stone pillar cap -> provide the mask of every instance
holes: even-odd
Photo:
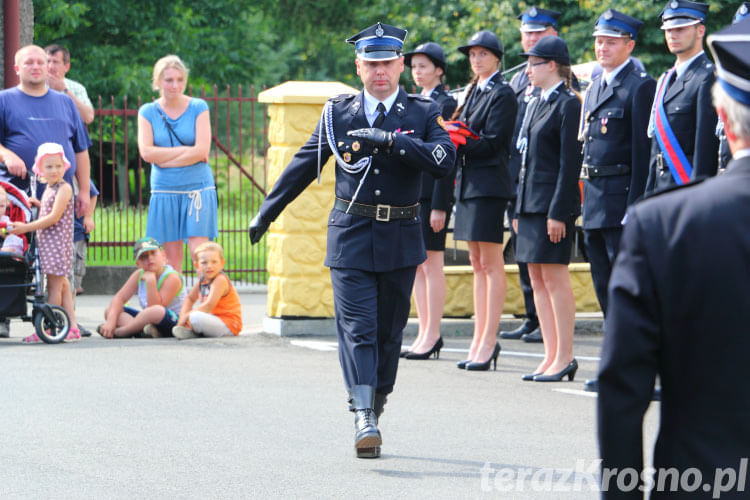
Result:
[[[279,104],[285,103],[292,104],[323,104],[331,97],[342,94],[357,94],[359,90],[348,85],[338,82],[304,81],[288,81],[263,91],[258,94],[258,101],[262,103]]]

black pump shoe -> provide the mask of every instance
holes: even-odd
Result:
[[[439,360],[439,355],[440,351],[443,346],[443,341],[441,336],[438,339],[431,349],[424,353],[417,353],[411,352],[407,353],[404,357],[405,359],[416,360],[425,360],[430,358],[434,354],[435,358]]]
[[[538,373],[526,374],[522,376],[522,381],[533,381],[535,377],[543,374],[543,372],[536,372]]]
[[[573,381],[575,376],[578,366],[577,360],[574,358],[566,367],[559,372],[555,374],[547,375],[538,375],[533,378],[534,381],[541,382],[557,382],[561,381],[567,375],[569,381]]]
[[[488,371],[491,363],[493,364],[493,370],[496,370],[497,358],[501,350],[499,343],[496,343],[493,353],[487,361],[482,363],[478,362],[470,362],[466,365],[465,369],[469,371]]]
[[[468,364],[471,363],[471,360],[467,360],[464,360],[457,363],[457,368],[460,369],[465,369]]]

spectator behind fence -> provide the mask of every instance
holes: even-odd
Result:
[[[66,158],[71,162],[71,168],[64,172],[64,180],[72,186],[74,177],[82,188],[75,198],[76,214],[80,216],[85,213],[89,203],[90,161],[87,149],[91,144],[86,128],[71,98],[63,94],[47,89],[48,66],[47,55],[40,46],[30,45],[18,50],[15,55],[15,68],[21,83],[16,87],[0,91],[0,122],[4,124],[0,129],[0,161],[7,166],[8,174],[0,172],[0,180],[6,180],[20,188],[29,192],[31,171],[38,146],[45,141],[62,145]],[[9,323],[0,319],[0,336],[7,336]],[[38,197],[41,193],[41,185],[37,193],[30,193]]]
[[[153,88],[160,91],[160,97],[154,102],[145,104],[139,109],[138,124],[138,141],[139,151],[144,160],[152,163],[151,178],[151,195],[146,234],[162,242],[169,263],[176,271],[181,272],[183,259],[183,241],[187,238],[192,258],[196,247],[209,239],[218,237],[216,188],[208,160],[211,138],[211,130],[208,106],[204,100],[184,95],[187,83],[188,69],[177,55],[167,55],[156,62],[153,71]]]
[[[11,219],[7,216],[7,211],[9,204],[7,193],[4,188],[0,185],[0,251],[5,252],[10,252],[18,254],[23,254],[24,243],[23,239],[16,235],[8,233],[8,229],[12,229],[13,225]]]
[[[176,338],[183,340],[200,336],[215,337],[238,335],[242,327],[241,306],[238,294],[228,278],[223,272],[225,261],[222,247],[217,242],[205,242],[195,249],[195,266],[201,278],[194,286],[183,303],[178,321],[178,325],[173,328],[173,333]],[[193,307],[197,300],[198,305]]]
[[[92,181],[90,185],[91,200],[88,208],[84,216],[74,218],[74,252],[73,271],[71,284],[75,295],[83,294],[82,282],[86,272],[86,266],[87,250],[90,234],[95,229],[95,223],[93,217],[98,198],[99,192]]]
[[[148,337],[172,336],[172,328],[176,325],[186,293],[181,275],[166,262],[165,252],[158,241],[150,237],[145,237],[137,241],[134,247],[134,258],[138,269],[134,271],[125,283],[115,295],[105,311],[105,322],[96,329],[99,334],[107,338],[140,336],[141,332]],[[125,305],[131,297],[137,294],[142,311]]]
[[[464,102],[454,115],[474,131],[478,138],[466,138],[465,143],[457,145],[456,211],[454,239],[467,241],[474,274],[474,300],[475,322],[473,337],[467,359],[458,363],[458,369],[477,370],[488,370],[491,362],[496,362],[500,349],[497,339],[497,332],[505,298],[506,284],[503,256],[504,213],[513,194],[508,162],[517,109],[517,103],[514,93],[499,71],[503,50],[495,33],[484,30],[473,35],[467,45],[458,48],[469,60],[474,77],[468,88]]]
[[[453,204],[454,169],[452,173],[439,179],[426,172],[422,172],[422,180],[420,200],[420,215],[427,258],[417,269],[414,285],[414,295],[419,321],[418,335],[411,346],[401,355],[408,359],[427,359],[434,354],[437,358],[444,343],[439,332],[444,308],[446,291],[446,283],[443,268],[447,229]],[[442,118],[450,119],[458,103],[445,90],[443,83],[446,67],[446,63],[443,49],[437,43],[429,42],[417,47],[414,51],[404,54],[405,65],[410,67],[414,82],[422,88],[421,95],[431,98],[439,104]]]
[[[67,48],[53,43],[45,48],[48,58],[48,71],[47,84],[52,89],[67,94],[74,102],[83,122],[87,125],[93,122],[94,118],[94,109],[85,87],[80,83],[65,77],[70,69],[70,54]]]
[[[74,211],[73,192],[72,186],[64,180],[63,175],[71,166],[61,145],[54,143],[44,143],[39,146],[33,168],[35,174],[42,177],[47,184],[43,194],[38,220],[25,223],[16,223],[10,231],[14,234],[23,234],[37,230],[40,271],[46,276],[48,304],[63,306],[70,319],[70,328],[66,337],[67,341],[80,340],[81,336],[76,322],[71,284],[68,279],[72,266],[72,239]],[[24,343],[40,343],[41,339],[35,333],[22,339]]]

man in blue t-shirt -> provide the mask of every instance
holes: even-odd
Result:
[[[90,202],[90,160],[87,152],[91,142],[74,102],[65,94],[49,89],[47,85],[48,69],[47,53],[40,47],[29,44],[15,53],[15,68],[21,83],[16,87],[0,91],[0,161],[6,165],[7,171],[0,169],[0,180],[8,181],[29,193],[30,189],[29,178],[38,146],[46,141],[61,144],[70,163],[71,167],[65,174],[64,178],[72,187],[74,176],[80,187],[76,200],[76,216],[84,216]],[[0,336],[8,337],[8,320],[0,317]],[[42,189],[38,188],[34,195],[41,199]]]

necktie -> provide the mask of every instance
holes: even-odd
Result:
[[[375,128],[379,128],[383,123],[385,119],[385,107],[384,105],[381,101],[377,106],[378,116],[377,114],[376,118],[373,123],[372,127]]]
[[[606,79],[602,76],[601,84],[599,94],[599,99],[601,100],[603,97],[607,87],[607,84]]]

